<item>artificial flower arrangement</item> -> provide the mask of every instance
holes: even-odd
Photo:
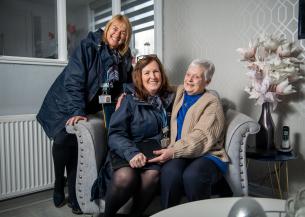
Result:
[[[241,61],[246,61],[248,70],[247,75],[250,80],[249,84],[244,90],[250,95],[249,98],[256,99],[257,104],[261,105],[265,102],[272,102],[274,105],[274,109],[277,105],[277,102],[280,102],[279,96],[286,95],[296,92],[296,91],[292,85],[292,83],[304,77],[300,73],[300,65],[304,63],[304,59],[302,56],[303,49],[295,44],[294,42],[288,42],[284,36],[264,35],[258,38],[254,43],[250,42],[249,44],[249,48],[238,48],[237,50],[242,56]]]

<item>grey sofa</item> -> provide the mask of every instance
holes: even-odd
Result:
[[[100,213],[104,211],[104,200],[90,202],[91,187],[97,176],[101,163],[106,154],[106,145],[104,140],[106,132],[103,121],[102,114],[98,113],[89,117],[87,122],[81,121],[74,126],[67,126],[67,130],[69,133],[76,134],[78,141],[78,162],[76,186],[77,199],[78,199],[80,207],[84,213],[92,214],[93,213]],[[225,112],[226,118],[226,127],[225,148],[231,160],[228,171],[225,177],[233,193],[233,196],[243,196],[248,195],[248,183],[246,167],[246,146],[248,135],[257,133],[259,131],[259,127],[258,123],[249,117],[235,110],[229,109]],[[126,205],[119,211],[124,212]]]

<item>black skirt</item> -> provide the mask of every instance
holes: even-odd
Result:
[[[153,153],[154,150],[158,150],[161,149],[161,145],[155,140],[145,140],[136,144],[137,148],[148,158],[146,159],[151,159],[155,157],[156,157]],[[112,152],[111,151],[110,158],[111,156],[111,161],[112,169],[115,170],[116,170],[123,167],[130,167],[130,165],[128,161],[122,158],[116,154]],[[160,164],[154,163],[148,163],[143,167],[137,169],[143,169],[148,170],[146,169],[160,170]]]

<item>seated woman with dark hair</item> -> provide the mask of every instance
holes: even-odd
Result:
[[[110,149],[110,164],[113,172],[110,185],[108,186],[105,199],[105,210],[104,217],[114,216],[117,211],[131,198],[133,198],[133,205],[130,215],[134,217],[139,216],[143,213],[151,201],[158,187],[160,165],[155,163],[148,163],[149,155],[152,155],[149,150],[161,148],[161,141],[167,141],[168,122],[167,113],[171,111],[171,106],[175,95],[170,90],[167,78],[160,60],[155,55],[147,55],[138,61],[133,72],[133,79],[134,87],[133,94],[125,96],[120,106],[111,118],[109,128],[109,136],[108,145]]]
[[[186,194],[189,201],[205,199],[211,197],[212,185],[222,178],[228,167],[227,163],[229,159],[224,149],[224,125],[225,121],[223,109],[219,98],[206,89],[212,78],[215,69],[214,64],[206,60],[195,59],[190,65],[184,77],[184,85],[178,87],[171,117],[171,137],[169,146],[165,149],[154,151],[155,154],[160,156],[147,161],[151,163],[164,163],[161,172],[161,200],[163,208],[167,208],[179,204],[182,195]]]

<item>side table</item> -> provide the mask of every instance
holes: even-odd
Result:
[[[251,159],[259,161],[263,161],[268,162],[269,177],[270,177],[272,188],[274,190],[273,184],[272,173],[270,163],[273,163],[274,173],[275,171],[275,177],[277,185],[280,198],[283,199],[283,197],[281,185],[280,181],[281,173],[282,166],[284,165],[284,177],[286,181],[286,189],[287,195],[289,192],[289,178],[288,173],[289,175],[288,161],[292,160],[297,159],[297,155],[296,154],[293,150],[289,152],[274,151],[274,155],[264,155],[260,152],[257,152],[255,148],[249,148],[246,153],[247,159]]]

